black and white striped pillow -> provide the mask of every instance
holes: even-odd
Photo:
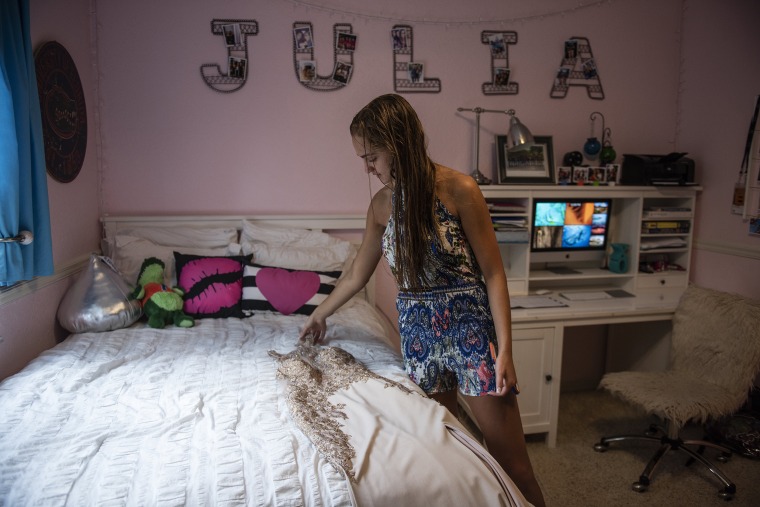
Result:
[[[332,292],[342,271],[317,271],[295,270],[255,264],[249,264],[244,268],[243,277],[243,292],[241,302],[242,311],[245,316],[250,316],[259,311],[273,311],[287,315],[292,313],[310,315],[319,304]]]

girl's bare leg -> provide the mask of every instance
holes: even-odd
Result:
[[[526,499],[537,507],[543,507],[545,504],[542,492],[536,479],[528,453],[518,407],[517,398],[514,394],[510,393],[504,397],[488,396],[467,396],[466,400],[483,434],[486,446],[491,455],[495,458],[522,492]]]

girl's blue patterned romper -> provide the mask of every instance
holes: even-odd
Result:
[[[397,299],[402,352],[407,373],[427,394],[447,392],[457,388],[463,395],[480,396],[495,390],[495,370],[489,344],[497,345],[494,327],[482,274],[466,237],[459,218],[450,213],[440,200],[436,198],[436,211],[441,240],[431,239],[430,246],[432,254],[426,272],[431,283],[422,291],[408,292],[401,287]],[[395,235],[392,215],[382,237],[383,253],[395,275]]]

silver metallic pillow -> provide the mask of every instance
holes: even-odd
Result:
[[[62,327],[73,333],[93,331],[97,332],[106,331],[127,327],[141,317],[143,311],[139,302],[128,297],[132,289],[113,266],[108,258],[93,254],[86,269],[81,273],[78,279],[69,289],[62,299],[57,312],[57,317]]]

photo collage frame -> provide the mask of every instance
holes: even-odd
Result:
[[[354,34],[351,24],[333,24],[333,39],[332,44],[333,60],[330,74],[320,75],[317,71],[317,63],[315,57],[315,38],[313,26],[310,22],[295,22],[293,26],[293,50],[295,69],[299,82],[305,87],[319,91],[330,91],[344,87],[350,82],[353,70],[353,55],[357,48],[358,35]]]
[[[621,169],[620,164],[608,164],[604,166],[567,166],[557,168],[557,184],[564,185],[574,184],[577,185],[615,185],[620,183]]]

